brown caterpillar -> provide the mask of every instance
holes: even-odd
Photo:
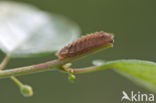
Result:
[[[58,51],[56,55],[60,58],[58,59],[62,59],[70,57],[76,56],[89,51],[95,48],[97,48],[103,46],[107,44],[112,44],[113,42],[113,38],[114,36],[112,34],[101,31],[99,32],[97,32],[86,35],[79,38],[71,43],[70,43],[59,51]]]

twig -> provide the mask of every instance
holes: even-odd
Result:
[[[3,60],[1,63],[0,68],[0,70],[4,69],[8,63],[9,59],[10,61],[10,56],[8,54]]]
[[[67,63],[74,62],[72,61],[77,60],[83,57],[88,56],[88,55],[96,52],[97,51],[103,50],[98,48],[97,48],[94,50],[92,50],[86,53],[76,56],[63,59],[58,59],[42,63],[34,65],[22,67],[10,69],[6,70],[0,71],[0,78],[12,76],[16,76],[21,75],[32,73],[46,71],[54,69],[63,68],[61,67]],[[92,70],[96,69],[96,67],[91,67],[87,68],[83,68],[74,70],[74,73],[80,73],[88,71],[94,71]],[[111,47],[114,45],[110,44],[108,44],[102,47],[105,48]]]
[[[15,68],[13,69],[0,71],[0,75],[1,79],[3,77],[15,76],[27,74],[39,72],[46,71],[58,68],[61,68],[62,66],[63,65],[67,63],[68,63],[74,59],[72,58],[73,59],[58,60],[60,59],[50,61],[43,63],[30,66]],[[112,68],[113,65],[111,65],[115,62],[109,62],[104,65],[102,66],[93,66],[84,68],[72,69],[73,73],[76,74],[90,72],[102,69],[108,68]]]

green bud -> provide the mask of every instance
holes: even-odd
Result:
[[[31,86],[27,85],[22,85],[20,88],[20,90],[23,96],[25,97],[29,97],[33,95],[33,90]]]
[[[71,67],[72,63],[68,63],[63,66],[66,68],[67,68]]]
[[[68,78],[69,81],[74,82],[76,78],[76,76],[71,73],[69,73]]]

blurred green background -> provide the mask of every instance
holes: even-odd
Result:
[[[47,11],[51,13],[61,14],[69,18],[78,23],[82,30],[82,34],[84,34],[102,30],[116,34],[115,35],[115,43],[114,48],[105,50],[101,52],[82,59],[73,63],[73,67],[81,67],[88,66],[92,64],[92,60],[99,59],[107,60],[126,59],[140,59],[147,60],[156,61],[155,53],[156,53],[155,41],[156,35],[156,0],[15,0],[18,1],[28,3],[36,6],[43,10]],[[124,90],[129,93],[132,90],[136,92],[140,91],[143,93],[152,93],[137,85],[125,78],[121,76],[112,70],[106,70],[85,74],[77,75],[77,81],[73,84],[67,81],[67,75],[56,71],[52,72],[36,73],[37,74],[26,75],[18,77],[22,82],[32,85],[34,89],[34,96],[30,98],[25,98],[20,94],[18,89],[13,82],[9,79],[0,79],[0,103],[121,103],[122,91]],[[8,68],[26,65],[38,63],[57,58],[52,54],[47,56],[43,57],[24,59],[12,59],[9,64]],[[5,54],[1,53],[0,58],[2,60]]]

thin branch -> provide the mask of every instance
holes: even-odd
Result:
[[[8,55],[6,55],[2,62],[0,66],[0,71],[2,71],[7,65],[10,59],[10,56]],[[10,76],[11,81],[12,80],[19,86],[23,85],[16,77],[12,76]]]
[[[46,71],[58,68],[61,68],[61,66],[74,60],[76,58],[74,57],[72,58],[71,58],[60,60],[58,59],[42,63],[34,65],[22,67],[16,68],[5,70],[1,70],[0,73],[0,78],[3,77],[15,76],[20,75],[27,74],[31,73],[38,72]]]
[[[68,67],[64,66],[63,65],[62,70],[64,70],[66,72],[70,71],[74,74],[78,74],[85,73],[93,72],[98,70],[112,68],[116,68],[116,66],[114,64],[118,61],[111,61],[113,62],[108,62],[100,66],[93,66],[81,68],[73,68],[66,66]]]
[[[9,59],[10,61],[10,56],[8,54],[3,60],[1,63],[0,68],[0,70],[4,69],[8,63]]]
[[[27,74],[39,72],[46,71],[54,69],[62,69],[62,66],[66,64],[67,63],[74,62],[72,61],[77,60],[90,54],[95,53],[95,51],[93,52],[92,51],[76,56],[63,59],[58,59],[42,63],[34,65],[22,67],[16,68],[5,70],[0,71],[0,78],[12,76],[15,76]],[[98,68],[94,67],[90,67],[88,68],[74,69],[74,72],[72,73],[82,73],[96,70]],[[112,46],[112,45],[108,45],[103,48],[113,47]],[[98,51],[102,49],[100,49],[95,50]]]
[[[15,77],[14,76],[10,76],[11,81],[12,80],[20,87],[24,84]]]
[[[115,61],[109,62],[108,62],[100,66],[93,66],[82,68],[77,68],[75,69],[71,68],[74,74],[79,74],[84,73],[93,72],[99,70],[107,69],[112,68],[116,68],[116,62],[118,62],[118,60]]]
[[[76,58],[69,58],[67,59],[60,60],[58,59],[54,60],[39,64],[28,66],[16,68],[7,70],[0,71],[0,78],[12,76],[16,76],[21,75],[33,73],[45,71],[49,71],[49,70],[61,68],[63,71],[62,67],[63,65],[72,61],[74,61],[72,60]],[[73,72],[75,74],[84,73],[91,72],[103,69],[110,68],[114,68],[112,67],[114,62],[109,62],[104,65],[100,66],[94,66],[83,68],[78,68],[76,69],[70,68]]]
[[[88,55],[87,54],[89,55],[91,52],[87,53],[85,53],[81,55],[76,56],[64,59],[58,59],[42,63],[34,65],[21,67],[17,68],[14,68],[6,70],[0,71],[0,78],[4,78],[2,77],[6,78],[6,77],[8,78],[10,76],[15,76],[27,74],[32,73],[46,71],[58,68],[62,69],[62,66],[67,63],[69,63],[75,60],[77,60]]]
[[[48,70],[51,68],[53,68],[57,66],[57,64],[58,60],[53,60],[55,61],[51,61],[39,64],[28,66],[16,68],[11,69],[7,70],[0,71],[0,77],[5,77],[14,76],[26,74],[36,72]]]
[[[91,67],[78,68],[73,68],[67,67],[69,68],[64,68],[62,69],[66,72],[70,71],[74,74],[77,74],[91,72],[96,71],[100,68],[96,66],[89,66]]]

